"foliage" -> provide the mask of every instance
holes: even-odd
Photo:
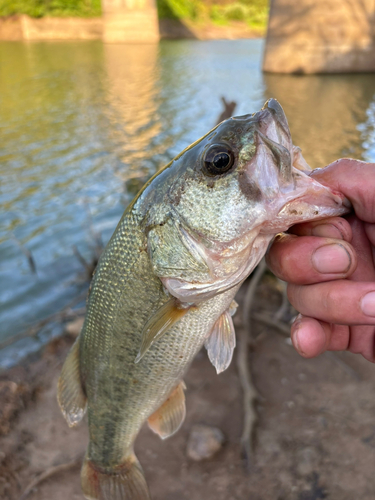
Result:
[[[51,16],[60,17],[74,16],[81,17],[92,17],[101,15],[101,0],[0,0],[0,16],[8,16],[16,14],[26,14],[32,17],[42,17],[47,15]]]
[[[225,24],[231,21],[240,21],[248,23],[251,27],[263,27],[266,25],[268,13],[268,0],[239,0],[235,2],[219,0],[221,3],[215,3],[215,0],[211,3],[203,0],[157,0],[158,12],[160,18],[199,20],[209,19],[218,24]]]
[[[210,14],[211,19],[215,22],[224,23],[228,21],[243,21],[253,27],[263,27],[267,24],[268,10],[267,2],[239,2],[235,2],[224,5],[213,5]]]
[[[158,12],[159,18],[180,19],[196,19],[197,15],[197,5],[199,2],[199,0],[158,0],[157,2]]]
[[[234,2],[227,0],[216,0],[221,3],[217,3],[213,0],[157,0],[159,18],[184,19],[195,21],[211,21],[217,24],[225,24],[231,21],[240,21],[248,23],[251,27],[264,27],[267,21],[268,9],[268,0],[238,0]],[[101,15],[101,0],[0,0],[0,16],[7,16],[17,14],[26,14],[32,17],[42,17],[47,15],[58,17],[76,16],[81,17],[92,17]]]

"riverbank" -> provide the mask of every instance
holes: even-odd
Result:
[[[34,41],[61,40],[100,40],[103,36],[103,17],[91,18],[68,17],[64,18],[52,17],[33,18],[26,15],[16,15],[0,19],[0,40],[9,41],[17,41],[21,40]],[[198,23],[189,20],[167,19],[159,19],[160,38],[165,39],[177,39],[186,38],[202,40],[221,39],[259,38],[265,36],[265,29],[259,28],[251,28],[247,23],[239,21],[231,21],[224,25],[220,25],[207,21]]]
[[[236,356],[228,370],[217,376],[204,351],[197,356],[186,378],[187,418],[179,432],[164,443],[145,426],[137,439],[136,452],[144,469],[154,500],[202,500],[241,500],[245,498],[268,500],[317,500],[327,498],[331,500],[372,500],[375,487],[373,468],[375,453],[374,399],[375,381],[374,366],[358,356],[345,353],[332,356],[326,355],[314,360],[303,360],[276,331],[255,323],[253,327],[254,343],[248,358],[259,395],[257,410],[259,421],[256,431],[255,450],[250,467],[246,468],[241,456],[240,441],[242,426],[242,393],[236,365]],[[80,465],[87,443],[86,423],[75,429],[68,429],[56,402],[56,384],[63,362],[79,328],[79,323],[66,325],[65,335],[47,345],[42,353],[0,375],[0,499],[5,500],[19,500],[25,491],[29,500],[82,500],[79,477]],[[210,459],[197,462],[187,456],[186,447],[192,429],[198,423],[220,428],[225,437],[224,446]],[[266,276],[259,288],[253,309],[266,311],[269,316],[279,306],[280,296],[271,277]],[[242,291],[238,298],[240,309],[234,318],[237,334],[242,332],[241,315]]]

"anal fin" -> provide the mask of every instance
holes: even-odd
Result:
[[[58,382],[57,399],[62,412],[69,426],[72,427],[78,424],[82,419],[86,411],[86,407],[87,399],[82,387],[80,375],[79,348],[79,337],[73,345],[69,352],[62,369]]]
[[[172,392],[168,398],[158,410],[148,418],[148,423],[149,427],[163,439],[167,438],[177,432],[185,419],[186,411],[184,390],[186,387],[183,381],[172,391]]]
[[[207,350],[209,359],[216,369],[217,373],[220,373],[229,367],[233,356],[233,352],[236,345],[235,331],[231,315],[232,310],[224,312],[215,323],[212,331],[204,343]],[[236,309],[234,305],[232,309]]]

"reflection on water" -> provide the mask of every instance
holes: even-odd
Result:
[[[116,153],[121,163],[121,177],[128,187],[141,187],[148,172],[141,166],[145,156],[145,151],[149,149],[152,140],[160,134],[161,126],[158,118],[156,81],[158,76],[157,60],[158,56],[158,45],[121,45],[109,44],[104,46],[105,66],[108,83],[108,100],[110,104],[111,120],[111,134],[116,145]],[[139,190],[135,189],[134,195]]]
[[[341,157],[350,157],[364,159],[374,159],[373,141],[368,136],[374,128],[373,113],[369,109],[375,95],[375,74],[335,75],[279,75],[265,74],[266,94],[278,99],[282,105],[288,118],[294,143],[301,147],[306,160],[313,168],[322,167]]]
[[[81,268],[73,252],[74,244],[89,259],[91,251],[92,229],[102,234],[104,242],[108,240],[125,206],[148,178],[186,146],[204,134],[214,125],[221,110],[220,96],[237,101],[237,114],[257,111],[268,97],[277,97],[287,112],[295,143],[303,148],[307,160],[314,166],[321,166],[344,154],[375,160],[374,115],[373,91],[375,80],[373,75],[309,76],[262,75],[260,68],[263,42],[259,40],[197,42],[185,40],[164,42],[154,46],[103,45],[99,42],[63,43],[0,43],[0,173],[1,177],[0,194],[0,340],[16,335],[32,323],[60,309],[86,287],[76,278]],[[47,339],[50,332],[43,332],[38,338],[20,342],[0,353],[0,367],[9,364]],[[12,235],[31,251],[37,266],[37,274],[32,273],[22,252]]]

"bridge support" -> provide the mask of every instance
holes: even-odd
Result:
[[[271,0],[269,23],[263,63],[263,71],[282,73],[329,73],[352,72],[375,72],[375,0]]]
[[[159,32],[157,11],[155,3],[155,0],[102,0],[103,18],[103,41],[109,43],[155,43],[160,39]]]

